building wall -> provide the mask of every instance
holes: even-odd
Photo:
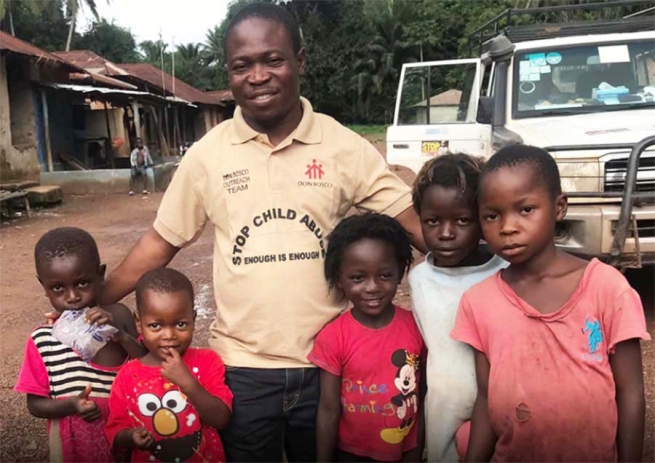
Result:
[[[39,165],[37,155],[37,147],[32,84],[29,80],[29,61],[20,59],[9,59],[5,56],[0,56],[0,182],[5,182],[23,180],[39,180]],[[10,73],[7,66],[11,66]],[[8,90],[11,84],[11,92]]]
[[[129,140],[124,127],[123,120],[124,110],[121,108],[109,108],[108,113],[113,155],[116,157],[129,157],[130,151]],[[107,119],[103,104],[101,102],[90,107],[99,109],[86,109],[86,137],[93,138],[107,137]],[[118,139],[122,139],[123,143],[115,143]]]

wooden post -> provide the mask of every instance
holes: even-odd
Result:
[[[142,138],[141,129],[139,109],[139,105],[137,101],[133,101],[132,103],[132,107],[134,119],[136,138]]]
[[[107,147],[107,152],[106,154],[109,158],[111,165],[112,169],[114,169],[115,165],[113,153],[112,140],[110,125],[108,106],[106,101],[104,101],[104,110],[106,122],[107,134],[108,140]]]
[[[48,171],[52,173],[54,169],[53,164],[51,145],[50,133],[49,124],[49,115],[47,101],[47,96],[45,90],[41,91],[44,119],[44,125],[46,144],[47,157]]]
[[[169,116],[168,105],[166,102],[163,109],[164,113],[164,118],[163,123],[165,123],[165,129],[164,133],[167,140],[171,140],[172,139],[170,131]],[[170,148],[170,146],[167,146],[167,148]],[[167,144],[168,145],[168,141]]]

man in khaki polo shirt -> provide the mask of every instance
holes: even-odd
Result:
[[[227,367],[226,380],[234,395],[233,416],[230,426],[221,433],[228,461],[281,461],[284,450],[289,461],[315,461],[315,419],[319,396],[319,372],[306,360],[317,332],[345,308],[344,300],[329,292],[322,271],[327,236],[352,206],[394,216],[412,234],[414,245],[424,250],[419,223],[412,209],[409,188],[392,172],[372,145],[331,118],[314,112],[310,103],[299,95],[299,77],[306,63],[297,25],[283,8],[270,4],[249,4],[235,16],[227,30],[225,47],[231,88],[238,106],[233,118],[216,127],[188,151],[162,201],[154,224],[106,281],[104,302],[116,301],[133,290],[138,277],[150,269],[167,265],[179,249],[194,242],[209,221],[214,227],[213,277],[218,316],[211,326],[210,345],[222,357]]]

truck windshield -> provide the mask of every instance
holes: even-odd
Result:
[[[644,40],[619,43],[575,45],[559,49],[532,50],[516,53],[514,60],[513,114],[515,118],[547,116],[562,114],[599,112],[623,109],[638,109],[655,106],[655,40]]]

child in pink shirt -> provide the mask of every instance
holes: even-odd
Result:
[[[639,339],[648,340],[642,305],[637,294],[618,271],[595,259],[587,262],[557,249],[554,243],[555,224],[566,215],[567,200],[561,189],[558,167],[552,157],[542,149],[526,146],[513,146],[501,150],[491,158],[483,170],[479,190],[479,204],[483,234],[491,249],[510,263],[509,267],[475,286],[464,294],[451,336],[474,347],[478,392],[473,414],[466,461],[641,461],[644,431],[644,387]]]
[[[339,316],[319,333],[308,359],[321,368],[319,406],[316,420],[318,461],[420,461],[421,449],[419,434],[422,430],[422,406],[421,367],[424,357],[424,343],[411,313],[394,305],[392,301],[400,281],[412,263],[412,250],[406,233],[394,219],[380,214],[366,214],[347,218],[340,222],[330,236],[325,262],[325,272],[331,288],[335,287],[352,303],[353,309]]]

